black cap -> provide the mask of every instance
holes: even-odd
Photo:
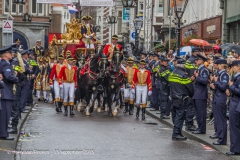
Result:
[[[1,49],[0,50],[0,55],[6,53],[7,52],[11,53],[11,51],[13,47],[14,46],[10,45],[5,47]]]
[[[146,55],[148,54],[144,51],[143,51],[140,53]]]
[[[219,59],[215,61],[215,64],[227,64],[227,60],[223,59]]]
[[[209,59],[200,54],[198,54],[196,58],[195,59],[195,60],[199,60],[200,59],[204,61],[207,61]]]
[[[154,55],[154,51],[153,53],[152,51],[148,53],[150,55],[148,56],[153,56]]]
[[[198,47],[194,47],[196,48],[192,48],[192,53],[197,52],[201,52],[201,49]]]
[[[15,53],[19,50],[16,48],[12,48],[11,51],[13,53]]]
[[[182,59],[178,59],[177,62],[177,64],[185,64],[187,62],[185,60],[181,58]]]
[[[169,59],[165,56],[162,55],[160,58],[161,61],[169,61]]]
[[[231,66],[240,66],[240,60],[236,60],[232,61],[232,62]]]
[[[183,58],[180,57],[178,56],[175,56],[174,59],[174,61],[176,61]]]
[[[28,54],[28,50],[24,50],[20,52],[21,55]]]

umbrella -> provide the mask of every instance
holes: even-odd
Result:
[[[239,49],[240,47],[239,45],[227,43],[227,44],[220,45],[222,46],[220,47],[224,50],[229,51],[227,52],[234,50],[236,50],[234,51],[240,53],[239,51],[240,51]]]
[[[201,46],[211,46],[207,41],[200,39],[192,39],[191,41],[190,39],[190,43]]]

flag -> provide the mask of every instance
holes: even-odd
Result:
[[[171,0],[171,6],[173,9],[174,5],[174,0]]]
[[[74,8],[69,4],[68,5],[68,9],[70,14],[72,14],[76,12],[78,12],[78,10]]]

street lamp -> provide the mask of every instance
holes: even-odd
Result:
[[[181,27],[180,29],[181,21],[182,17],[185,11],[186,7],[188,3],[188,0],[174,0],[174,3],[175,13],[178,20],[177,27],[177,33],[178,37],[177,42],[177,55],[180,56],[180,35]]]
[[[14,0],[14,3],[17,4],[25,4],[27,0]]]
[[[117,17],[115,16],[108,16],[106,20],[107,20],[108,24],[112,24],[117,23]]]
[[[135,34],[135,52],[134,52],[136,56],[138,52],[139,40],[139,34],[141,30],[143,24],[143,20],[139,18],[137,18],[134,20]]]
[[[136,1],[134,0],[122,0],[123,7],[126,8],[132,8],[136,6]]]
[[[27,21],[31,22],[32,20],[33,15],[26,13],[22,15],[22,19],[23,21]]]

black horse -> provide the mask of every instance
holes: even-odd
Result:
[[[116,116],[118,112],[118,109],[120,105],[119,101],[120,97],[120,89],[123,84],[124,79],[125,75],[124,71],[121,68],[121,62],[123,58],[123,55],[117,49],[117,51],[115,50],[113,55],[112,60],[108,69],[105,75],[104,85],[105,89],[105,96],[109,108],[108,113],[109,116]],[[112,102],[115,102],[115,108],[113,112],[112,111],[112,107],[110,106],[114,103]]]

